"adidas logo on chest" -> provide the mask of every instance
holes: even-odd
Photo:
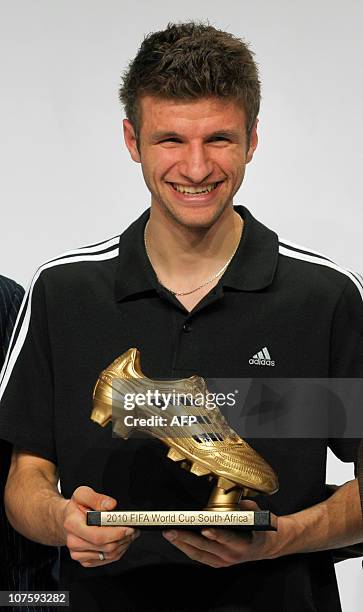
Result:
[[[249,360],[249,364],[252,365],[264,366],[268,366],[272,367],[275,366],[275,361],[271,359],[271,357],[267,348],[268,347],[264,347],[250,359]]]

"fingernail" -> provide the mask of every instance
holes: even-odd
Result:
[[[113,506],[113,501],[110,499],[104,499],[101,503],[101,508],[105,509],[106,510],[111,509]]]
[[[202,535],[211,539],[213,539],[215,538],[215,534],[211,531],[207,530],[202,530]]]
[[[132,528],[126,528],[124,534],[125,537],[129,537],[133,535],[134,531]]]
[[[175,531],[170,531],[166,532],[163,532],[163,536],[168,540],[172,541],[176,539],[177,535]]]

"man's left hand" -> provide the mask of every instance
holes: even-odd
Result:
[[[264,531],[253,531],[243,532],[231,530],[214,528],[206,528],[199,533],[183,530],[177,531],[169,530],[163,532],[163,536],[171,543],[192,559],[215,568],[225,567],[244,562],[275,558],[279,555],[282,534],[278,532]],[[255,502],[246,500],[242,503],[241,510],[260,510]],[[279,525],[284,517],[279,520]]]

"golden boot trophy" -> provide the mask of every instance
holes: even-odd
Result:
[[[100,374],[94,389],[91,419],[104,427],[111,421],[114,434],[126,440],[135,429],[158,439],[169,448],[167,456],[197,476],[207,476],[217,481],[204,511],[193,511],[180,513],[160,512],[117,512],[106,513],[88,512],[88,524],[127,524],[133,526],[165,526],[167,520],[174,526],[182,526],[188,519],[188,528],[204,526],[214,516],[216,524],[223,526],[256,529],[275,529],[270,512],[242,511],[240,503],[243,497],[252,497],[259,494],[273,494],[279,489],[276,475],[266,461],[231,428],[216,405],[206,405],[205,399],[208,393],[204,379],[196,375],[183,379],[165,381],[148,379],[142,372],[139,351],[135,348],[131,348],[115,360]],[[136,399],[131,409],[126,400],[131,397]]]

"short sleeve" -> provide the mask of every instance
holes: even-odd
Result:
[[[352,278],[348,278],[335,310],[331,333],[330,360],[330,378],[363,378],[363,279],[357,274],[351,273]],[[357,438],[333,438],[329,440],[329,446],[336,456],[344,462],[357,462],[359,444],[362,432],[357,430]],[[355,408],[362,411],[362,402]]]
[[[54,402],[52,368],[48,329],[47,311],[45,302],[43,282],[40,276],[30,287],[25,297],[22,312],[17,322],[13,338],[1,376],[0,389],[0,438],[56,463],[56,454],[54,438],[53,408]]]

